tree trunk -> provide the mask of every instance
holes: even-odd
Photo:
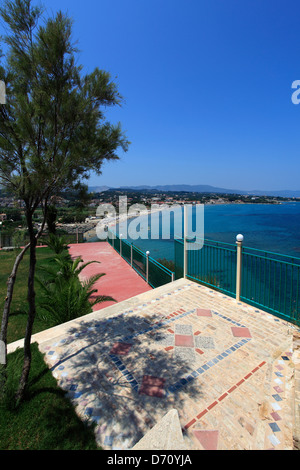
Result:
[[[23,258],[25,253],[31,244],[27,244],[18,255],[15,260],[12,270],[7,282],[7,293],[4,306],[1,327],[0,336],[0,340],[6,343],[7,339],[7,335],[8,319],[9,316],[15,282],[18,268]]]
[[[36,248],[37,240],[34,232],[32,212],[28,212],[26,215],[28,228],[30,239],[30,259],[28,281],[28,301],[29,307],[28,318],[24,342],[24,357],[23,368],[19,384],[19,387],[16,395],[17,403],[23,399],[25,390],[28,380],[30,370],[31,362],[31,339],[34,321],[36,312],[35,301],[35,294],[34,283],[36,260]]]
[[[17,273],[20,264],[26,252],[30,246],[30,243],[28,243],[17,256],[14,263],[13,268],[7,282],[7,291],[4,306],[1,325],[0,336],[0,340],[4,346],[3,356],[3,360],[0,366],[0,376],[5,382],[6,378],[6,374],[7,354],[7,333],[10,310]],[[41,235],[44,228],[45,222],[46,206],[45,208],[44,219],[40,229],[36,237],[37,241]]]
[[[31,244],[27,244],[18,255],[15,260],[13,268],[11,273],[8,279],[7,286],[7,294],[5,300],[1,326],[0,337],[0,341],[2,341],[3,349],[3,355],[2,360],[0,364],[0,381],[1,379],[0,387],[5,385],[6,381],[6,376],[7,354],[7,332],[10,309],[12,300],[14,287],[15,282],[18,268],[23,258],[25,253]]]

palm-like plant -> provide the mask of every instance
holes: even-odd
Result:
[[[68,246],[65,240],[65,237],[56,235],[57,234],[49,233],[49,235],[48,239],[45,239],[44,242],[53,252],[57,254],[61,254],[67,250]]]
[[[81,283],[79,275],[86,266],[93,263],[100,263],[97,261],[91,261],[83,263],[81,258],[72,259],[62,255],[54,258],[56,265],[56,269],[43,268],[44,277],[37,277],[37,281],[41,289],[40,299],[38,303],[39,307],[38,315],[48,327],[57,325],[85,315],[92,312],[92,307],[100,302],[109,301],[116,301],[112,297],[103,295],[92,296],[98,292],[94,286],[96,281],[106,274],[102,273],[96,274]]]
[[[85,267],[91,264],[100,263],[99,261],[91,261],[83,263],[82,257],[77,257],[73,261],[71,257],[67,257],[63,255],[64,256],[58,256],[54,258],[58,268],[58,275],[61,276],[65,279],[69,279],[73,277],[78,277]],[[106,274],[101,274],[102,276]]]

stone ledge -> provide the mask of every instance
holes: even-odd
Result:
[[[178,412],[176,409],[172,409],[133,447],[132,450],[187,450],[184,440],[180,423]]]
[[[295,383],[295,395],[294,399],[295,403],[294,405],[295,409],[294,408],[295,416],[295,421],[293,433],[294,447],[295,450],[300,450],[300,333],[296,332],[293,337],[293,355],[292,359],[295,367],[295,375],[294,379]]]
[[[75,328],[84,323],[87,323],[93,320],[101,320],[116,316],[120,312],[145,302],[149,299],[153,299],[153,291],[158,296],[162,295],[165,293],[171,292],[179,287],[185,286],[188,282],[182,278],[157,288],[137,295],[131,298],[122,301],[97,311],[95,311],[82,317],[79,317],[64,323],[32,335],[31,342],[41,344],[50,340],[53,340],[68,333],[71,328]],[[14,352],[16,349],[24,347],[24,339],[21,339],[7,345],[7,350],[8,354]]]

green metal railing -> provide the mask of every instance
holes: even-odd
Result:
[[[225,294],[266,311],[300,326],[300,307],[299,303],[300,283],[300,258],[293,257],[241,246],[241,265],[238,267],[238,249],[237,244],[231,244],[205,239],[197,239],[193,248],[186,251],[186,277],[192,280],[217,290]],[[155,288],[184,277],[184,239],[174,239],[175,257],[175,267],[173,272],[132,244],[109,231],[107,241],[132,267],[135,271],[147,281],[151,287]],[[241,275],[238,295],[237,290],[238,269]]]
[[[300,319],[299,293],[300,289],[300,258],[293,257],[246,247],[241,247],[241,267],[240,300],[269,312],[277,316],[299,325]],[[187,268],[186,277],[190,279],[218,290],[232,297],[236,297],[237,275],[237,245],[202,239],[197,241],[201,249],[187,251]],[[177,279],[184,276],[184,241],[175,239],[175,274]]]
[[[300,308],[299,301],[300,279],[300,259],[287,256],[275,253],[244,247],[242,251],[242,276],[241,299],[246,302],[253,305],[269,311],[296,324],[300,324]]]
[[[217,242],[210,240],[197,239],[195,243],[194,249],[187,251],[187,278],[198,281],[207,286],[216,287],[228,295],[235,296],[236,282],[236,247],[225,243]],[[175,239],[175,267],[176,279],[184,276],[183,268],[184,256],[184,245],[183,240]],[[197,242],[200,248],[196,250],[197,246]]]
[[[151,287],[156,288],[175,280],[175,273],[174,273],[151,257],[146,253],[143,252],[133,244],[124,239],[120,239],[120,237],[114,233],[109,231],[107,239],[108,242],[131,266]]]

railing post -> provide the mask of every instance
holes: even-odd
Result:
[[[146,253],[146,282],[149,283],[149,256],[150,252],[148,250]]]
[[[122,234],[119,235],[120,243],[120,255],[122,258]]]
[[[175,274],[176,273],[172,272],[172,282],[176,281],[175,280]]]
[[[187,240],[188,222],[188,216],[187,209],[188,209],[186,205],[184,205],[184,251],[183,255],[184,259],[183,261],[184,267],[183,271],[184,271],[183,276],[186,280],[188,266],[187,249]]]
[[[241,290],[242,270],[242,243],[244,238],[243,235],[239,234],[236,238],[237,250],[237,260],[236,281],[236,300],[240,302]]]
[[[133,245],[131,242],[131,267],[133,267]]]

